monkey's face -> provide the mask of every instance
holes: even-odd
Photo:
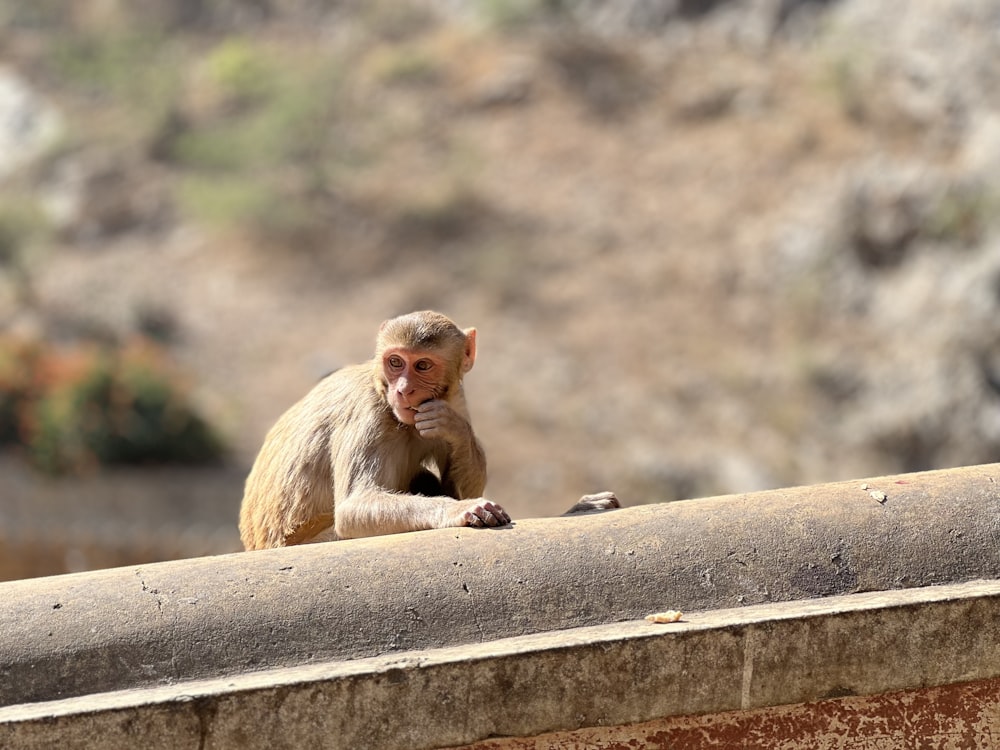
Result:
[[[442,397],[448,390],[449,375],[446,361],[434,352],[397,347],[384,351],[382,361],[384,378],[387,385],[387,399],[394,415],[400,422],[412,426],[415,422],[416,408],[427,401]]]

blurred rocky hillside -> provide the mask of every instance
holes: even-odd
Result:
[[[3,459],[0,514],[8,539],[39,538],[57,528],[126,529],[115,537],[161,537],[156,557],[233,548],[242,477],[270,424],[326,371],[369,356],[378,322],[402,311],[433,307],[479,329],[480,359],[467,381],[475,424],[491,461],[488,493],[518,517],[555,513],[583,493],[613,488],[627,505],[1000,459],[1000,0],[621,0],[372,0],[80,0],[5,0],[0,12],[0,330],[55,343],[155,339],[193,382],[193,400],[231,447],[222,469],[125,471],[51,479],[22,464],[16,450]],[[78,551],[65,567],[114,563]]]

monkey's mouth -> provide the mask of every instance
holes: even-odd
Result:
[[[399,404],[392,409],[397,419],[406,424],[411,424],[414,422],[415,418],[418,413],[419,405],[410,406],[403,404]]]
[[[393,410],[397,419],[408,424],[412,424],[420,410],[421,406],[429,401],[433,400],[433,398],[428,398],[416,404],[411,405],[404,403],[398,403],[393,406]]]

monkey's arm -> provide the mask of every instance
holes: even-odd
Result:
[[[510,522],[510,517],[501,507],[483,498],[459,501],[449,497],[430,497],[388,491],[374,486],[360,487],[337,502],[335,514],[335,531],[338,538],[347,539],[447,527],[472,526],[499,526]]]
[[[342,539],[356,538],[421,530],[447,526],[447,510],[456,502],[450,498],[422,496],[392,492],[375,486],[359,487],[337,502],[335,514],[335,528],[337,536]]]
[[[449,446],[448,456],[439,467],[442,475],[442,484],[445,494],[461,499],[481,496],[485,490],[486,478],[486,457],[481,445],[470,429],[470,440],[463,445]]]
[[[399,485],[399,472],[401,468],[392,461],[392,447],[382,444],[352,454],[368,457],[359,459],[348,458],[337,463],[335,470],[335,530],[338,538],[345,539],[455,526],[495,526],[508,523],[510,519],[500,506],[480,497],[458,501],[453,497],[437,496],[429,497],[388,489]]]
[[[415,418],[415,426],[420,436],[426,439],[438,439],[445,448],[435,456],[441,473],[442,484],[446,494],[461,500],[481,496],[486,488],[487,468],[485,452],[475,434],[466,413],[454,408],[445,400],[433,400],[420,406]]]

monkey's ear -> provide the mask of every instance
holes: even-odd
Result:
[[[474,364],[476,356],[476,335],[477,333],[475,327],[462,330],[466,337],[462,365],[462,372],[466,373],[470,371]]]

